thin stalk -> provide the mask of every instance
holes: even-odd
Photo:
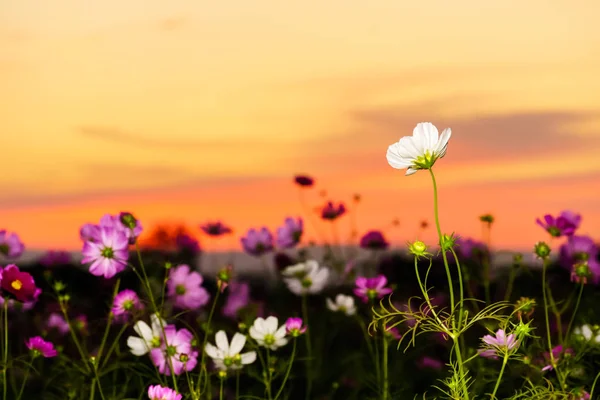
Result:
[[[238,370],[236,373],[236,385],[235,396],[235,400],[239,400],[240,379],[240,373]]]
[[[488,248],[487,256],[483,256],[484,281],[485,299],[487,304],[491,304],[490,283],[490,260],[489,258],[491,254],[491,226],[484,222],[482,223],[483,237],[485,242]]]
[[[508,359],[508,353],[506,353],[503,359],[503,361],[501,369],[498,377],[492,394],[491,395],[491,400],[494,400],[501,381]]]
[[[220,379],[220,384],[219,399],[222,400],[224,399],[224,383],[225,379],[223,378]]]
[[[513,286],[515,278],[517,267],[518,266],[512,265],[511,268],[509,275],[508,283],[504,298],[504,301],[510,301],[510,298],[512,294]]]
[[[220,295],[220,290],[217,290],[208,318],[204,335],[202,350],[202,354],[201,358],[200,367],[201,372],[199,376],[198,383],[198,392],[203,393],[204,388],[202,388],[202,383],[203,383],[201,378],[202,374],[206,369],[206,354],[204,350],[206,346],[208,339],[208,335],[212,319],[216,306],[218,300]],[[208,380],[208,374],[207,376],[207,382]]]
[[[568,325],[566,336],[567,340],[569,340],[569,336],[571,331],[572,325],[575,319],[580,303],[584,287],[584,283],[580,283],[580,288],[578,296],[575,307],[572,313],[570,321]]]
[[[433,170],[429,168],[430,175],[432,179],[434,195],[434,212],[436,228],[438,234],[440,245],[441,246],[443,242],[443,238],[439,220],[438,201],[437,184]],[[442,249],[442,255],[446,272],[449,287],[451,308],[452,312],[454,312],[455,305],[455,301],[452,277],[451,274],[447,258],[446,251]],[[454,341],[459,369],[462,378],[465,378],[464,367],[462,361],[462,351],[459,342],[454,335]],[[461,289],[461,300],[459,307],[458,319],[462,325],[463,305],[463,294]],[[453,332],[460,331],[460,326],[456,328],[456,318],[452,318],[451,321]],[[463,380],[463,389],[465,400],[469,400],[468,388],[466,386]],[[458,273],[461,288],[462,288],[462,273]]]
[[[382,400],[388,400],[389,385],[388,374],[388,346],[389,344],[388,339],[385,334],[385,328],[384,326],[383,339],[383,359],[382,363],[383,375],[383,385]]]
[[[3,363],[2,367],[3,381],[3,399],[6,400],[7,398],[7,392],[8,384],[7,377],[8,351],[8,316],[7,318],[8,310],[8,299],[4,299],[3,314],[4,335],[3,346]]]
[[[270,352],[270,351],[267,347],[266,352],[266,356],[267,380],[265,383],[268,399],[269,400],[273,399],[272,398],[272,390],[271,386],[272,380],[271,365]]]
[[[548,308],[546,276],[546,272],[549,262],[547,257],[543,259],[542,278],[542,285],[544,305],[545,317],[546,330],[547,334],[547,338],[549,353],[551,364],[555,371],[557,370],[556,361],[552,349],[551,335]],[[561,384],[562,387],[562,381]]]
[[[282,393],[285,387],[285,385],[289,377],[292,367],[296,352],[297,342],[297,338],[294,338],[293,343],[292,355],[291,356],[286,373],[282,382],[280,388],[276,394],[274,400],[277,400]]]
[[[66,322],[68,324],[71,337],[77,348],[80,355],[82,361],[85,366],[87,373],[91,372],[90,368],[88,364],[86,356],[76,335],[66,310],[62,301],[59,300],[59,305],[60,307]]]
[[[370,339],[371,338],[368,332],[367,328],[361,318],[357,315],[356,314],[356,318],[360,326],[362,331],[373,363],[375,367],[376,371],[377,380],[379,381],[380,379],[380,372],[379,368],[380,368],[379,364],[376,360],[375,351],[374,352],[373,346]]]
[[[25,386],[29,376],[30,370],[28,367],[25,373],[21,387],[17,398],[19,400],[21,399]]]
[[[306,389],[306,400],[310,400],[311,398],[312,382],[313,384],[311,365],[312,367],[312,347],[311,343],[310,334],[311,330],[308,330],[305,335],[305,341],[307,350],[306,371],[307,384]],[[309,326],[308,311],[308,299],[306,293],[302,297],[302,307],[303,319],[308,327]]]

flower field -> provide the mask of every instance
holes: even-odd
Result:
[[[429,174],[432,184],[432,228],[438,232],[438,243],[430,246],[415,237],[404,249],[392,251],[384,231],[371,230],[356,238],[353,249],[337,241],[320,243],[324,253],[305,240],[305,225],[334,227],[352,208],[341,202],[326,202],[315,217],[307,205],[305,215],[285,218],[275,233],[261,226],[246,231],[238,241],[243,252],[264,262],[265,269],[244,277],[233,264],[218,264],[218,274],[208,274],[203,267],[216,259],[202,253],[193,235],[177,234],[168,250],[143,246],[144,222],[136,219],[135,212],[106,213],[98,222],[81,224],[81,262],[74,262],[69,253],[53,251],[31,265],[18,261],[28,243],[22,243],[17,232],[0,231],[1,377],[2,399],[148,399],[152,400],[211,399],[307,400],[318,399],[499,399],[580,400],[600,398],[600,315],[599,311],[600,253],[592,232],[580,232],[581,214],[567,210],[531,218],[539,227],[539,242],[531,244],[531,252],[510,254],[512,261],[501,265],[492,246],[494,215],[479,215],[484,234],[482,238],[467,238],[438,223],[445,199],[438,195],[434,169],[442,168],[452,135],[450,128],[440,132],[430,123],[418,123],[411,136],[405,136],[387,148],[387,163],[408,175]],[[198,226],[201,234],[214,240],[234,234],[225,221],[209,221]],[[314,178],[300,174],[291,182],[302,192],[314,189]]]

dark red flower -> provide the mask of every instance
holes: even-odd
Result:
[[[343,215],[347,211],[343,203],[339,203],[337,207],[330,201],[321,209],[321,218],[327,220],[334,220]]]
[[[366,233],[360,240],[360,247],[364,249],[377,250],[383,250],[388,248],[389,244],[386,240],[382,233],[383,232],[373,230]]]
[[[312,187],[314,183],[314,179],[306,175],[296,175],[294,178],[295,183],[300,186],[303,187]]]
[[[6,293],[10,295],[20,302],[27,302],[35,300],[38,289],[31,275],[25,272],[21,272],[17,266],[13,264],[10,264],[0,271],[0,288]]]
[[[225,225],[222,222],[218,221],[216,222],[208,222],[200,226],[200,227],[207,235],[212,236],[221,236],[226,234],[230,234],[232,232],[231,228]]]

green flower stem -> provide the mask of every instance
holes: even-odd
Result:
[[[591,399],[595,398],[593,396],[595,388],[599,378],[600,378],[600,371],[596,376],[593,382],[593,384],[590,391],[590,399]]]
[[[307,219],[312,226],[317,236],[321,239],[322,243],[326,245],[327,243],[324,236],[318,227],[318,224],[314,221],[312,213],[308,206],[304,197],[304,189],[300,187],[299,190],[299,200]]]
[[[271,386],[272,380],[270,351],[267,347],[266,352],[266,379],[265,383],[267,394],[267,396],[268,400],[272,400],[272,390]]]
[[[98,362],[102,359],[102,355],[112,324],[114,317],[112,310],[109,314],[108,320],[100,346],[96,355],[96,361],[94,364],[94,368],[97,369]],[[113,293],[113,300],[116,296],[120,285],[120,279],[118,279],[115,286]]]
[[[3,309],[3,326],[4,330],[3,351],[3,363],[2,367],[3,381],[3,400],[7,400],[7,394],[8,382],[7,378],[8,350],[8,299],[5,299]]]
[[[360,317],[357,314],[356,317],[357,321],[360,326],[371,357],[373,363],[375,367],[377,379],[379,382],[380,378],[380,367],[378,362],[376,358],[375,351],[371,342],[371,337],[369,334],[366,326]]]
[[[389,387],[388,370],[388,347],[389,343],[385,333],[385,326],[382,333],[383,341],[383,359],[382,363],[383,375],[383,383],[382,400],[388,400]]]
[[[22,397],[23,392],[30,373],[30,368],[27,368],[27,369],[24,376],[23,381],[21,385],[17,399],[18,400],[20,400]]]
[[[542,285],[544,305],[545,317],[545,321],[547,334],[547,338],[550,360],[552,366],[556,372],[558,376],[560,376],[557,368],[557,364],[552,351],[553,346],[552,348],[550,325],[548,308],[549,308],[547,292],[546,274],[549,261],[548,257],[543,259],[542,276]],[[564,387],[564,383],[562,379],[560,379],[562,387]]]
[[[489,258],[491,250],[491,228],[489,224],[483,223],[482,227],[483,229],[483,237],[486,244],[488,248],[488,257],[483,257],[483,263],[484,287],[486,304],[491,304],[490,283],[490,262]]]
[[[496,396],[496,393],[499,387],[508,359],[508,352],[506,352],[504,356],[502,366],[498,377],[492,394],[491,396],[491,400],[495,400]]]
[[[463,300],[462,279],[462,273],[458,273],[460,288],[461,288],[458,318],[459,322],[459,327],[456,323],[456,318],[452,318],[451,322],[453,334],[455,349],[462,385],[465,400],[469,400],[468,388],[464,382],[465,375],[464,368],[462,361],[462,352],[459,341],[455,333],[460,332],[461,328],[464,302]],[[440,245],[441,247],[443,243],[443,238],[439,220],[438,201],[437,185],[434,173],[431,167],[429,169],[430,175],[432,179],[434,195],[434,212],[436,228],[438,234]],[[450,270],[445,249],[441,249],[443,259],[447,277],[449,288],[451,308],[451,312],[454,313],[455,305],[455,301],[452,277]]]
[[[105,399],[101,385],[98,373],[96,366],[95,365],[93,369],[94,375],[95,377],[93,382],[94,382],[97,384],[100,396],[102,400],[106,400]]]
[[[222,400],[224,399],[224,383],[225,379],[221,377],[220,382],[219,399]]]
[[[506,291],[504,297],[504,301],[510,301],[510,298],[512,294],[513,286],[515,278],[517,266],[513,265],[512,265],[510,270],[508,282]]]
[[[220,290],[217,290],[216,294],[213,301],[206,325],[206,329],[204,335],[200,365],[200,369],[201,371],[198,380],[198,391],[201,395],[205,388],[202,384],[203,383],[201,378],[204,372],[206,372],[206,381],[208,381],[208,375],[206,367],[206,354],[204,350],[207,344],[209,331],[212,320],[220,294]]]
[[[582,295],[584,288],[584,284],[580,282],[580,288],[577,299],[576,304],[571,316],[570,322],[569,322],[566,334],[566,339],[569,340],[570,336],[571,328],[578,310],[582,296]]]
[[[235,400],[239,400],[240,396],[239,397],[240,381],[240,373],[238,370],[236,373],[236,385],[235,396]]]
[[[546,286],[547,295],[549,299],[550,308],[556,320],[558,333],[559,344],[563,345],[564,339],[563,334],[561,313],[558,309],[555,301],[553,297],[551,289],[549,285]]]
[[[122,327],[117,336],[113,342],[111,346],[107,352],[101,364],[100,370],[101,369],[102,370],[105,366],[111,355],[119,344],[119,340],[127,328],[128,328],[129,324],[125,323]]]
[[[91,387],[89,400],[94,400],[95,396],[96,379],[95,377],[92,381]]]
[[[292,367],[296,352],[297,344],[297,338],[293,338],[293,345],[292,354],[283,380],[281,384],[280,388],[276,394],[274,400],[277,400],[282,393],[285,387],[285,385],[289,377]]]
[[[87,358],[79,341],[75,332],[72,324],[68,316],[68,314],[63,302],[59,300],[59,305],[61,309],[63,316],[69,327],[70,334],[75,345],[78,350],[79,354],[87,372],[92,372],[87,361]]]
[[[311,330],[309,329],[304,336],[307,350],[306,371],[307,384],[306,389],[306,400],[311,400],[311,394],[313,381],[312,372],[312,348],[310,336]],[[302,309],[303,319],[306,325],[309,326],[308,311],[308,295],[304,294],[302,297]]]

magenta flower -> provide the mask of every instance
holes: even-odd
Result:
[[[417,364],[419,368],[426,369],[426,368],[430,369],[441,370],[444,366],[443,362],[437,359],[432,358],[432,357],[425,356],[421,358]]]
[[[241,237],[241,242],[244,250],[249,254],[256,256],[260,256],[272,250],[273,250],[273,237],[269,230],[265,227],[262,227],[260,231],[253,228],[248,231],[245,237]]]
[[[190,254],[194,256],[200,252],[200,247],[199,243],[196,239],[191,236],[184,233],[176,235],[175,242],[177,247],[179,251]]]
[[[346,213],[346,209],[343,203],[338,203],[337,207],[330,201],[321,209],[321,218],[325,220],[330,220],[332,221]]]
[[[201,286],[203,282],[203,278],[201,274],[195,271],[190,272],[190,268],[187,264],[182,264],[170,270],[169,279],[167,283],[169,297],[174,298],[175,302],[175,306],[184,309],[195,309],[204,306],[210,300],[210,296],[206,289]]]
[[[364,249],[373,250],[384,250],[388,248],[390,244],[386,240],[382,232],[380,231],[373,230],[366,233],[360,240],[360,247]]]
[[[402,337],[401,333],[400,332],[397,327],[393,327],[389,328],[386,328],[384,332],[384,334],[396,340],[400,340]]]
[[[373,300],[379,299],[392,292],[392,288],[385,287],[387,284],[387,278],[383,275],[378,275],[377,277],[371,278],[362,277],[358,277],[355,282],[356,286],[354,290],[354,294],[366,303]]]
[[[286,333],[289,335],[293,337],[297,337],[306,332],[307,328],[306,326],[303,326],[303,320],[300,318],[288,318],[285,324],[286,328]]]
[[[537,224],[546,230],[550,235],[554,237],[569,236],[573,235],[578,228],[581,222],[581,215],[575,213],[570,211],[564,211],[556,218],[549,214],[544,215],[544,222],[540,218],[536,219]]]
[[[177,393],[176,391],[167,387],[163,387],[159,385],[155,385],[148,388],[148,396],[150,400],[182,400],[182,395]]]
[[[222,314],[227,317],[234,319],[237,318],[238,311],[248,305],[250,301],[250,285],[245,282],[231,282],[229,286],[229,290],[228,294],[227,299],[222,309]]]
[[[482,242],[475,240],[471,238],[466,238],[458,237],[456,240],[457,247],[457,251],[461,258],[466,259],[471,259],[477,256],[481,256],[488,253],[488,249],[486,244]]]
[[[32,276],[29,273],[20,271],[18,267],[13,264],[9,264],[4,269],[0,268],[0,289],[8,295],[23,303],[28,302],[35,301],[41,292],[36,286]]]
[[[26,346],[32,353],[33,357],[42,356],[46,358],[54,357],[58,354],[54,347],[54,345],[50,342],[43,340],[43,337],[37,336],[29,339],[25,342]]]
[[[232,229],[224,224],[220,221],[214,222],[208,222],[200,226],[201,230],[208,235],[216,237],[232,233]]]
[[[50,250],[40,259],[39,263],[46,267],[50,267],[58,265],[65,265],[70,264],[71,260],[71,256],[69,252],[65,251],[58,251]]]
[[[69,325],[63,317],[62,315],[55,313],[51,313],[48,318],[45,326],[49,329],[56,329],[62,336],[69,332]]]
[[[8,234],[6,230],[0,230],[0,254],[2,254],[6,257],[10,259],[15,259],[21,256],[24,251],[24,246],[17,234],[15,233]]]
[[[158,369],[160,373],[168,376],[171,375],[170,363],[172,365],[174,374],[179,375],[185,371],[190,371],[194,369],[197,363],[197,358],[198,352],[193,350],[191,343],[194,337],[191,332],[186,329],[177,330],[173,325],[164,326],[165,337],[164,344],[159,348],[152,349],[150,353],[151,360]]]
[[[85,223],[87,224],[82,225],[80,229],[80,239],[84,242],[90,241],[95,242],[99,240],[100,234],[100,229],[98,225],[96,225],[89,223]]]
[[[591,274],[591,278],[594,284],[600,284],[600,262],[598,258],[600,250],[595,244],[593,239],[587,236],[580,236],[574,235],[568,237],[567,241],[560,248],[559,262],[562,266],[571,270],[578,262],[587,262],[588,267]]]
[[[103,219],[105,219],[107,227],[113,226],[118,229],[124,229],[127,236],[130,244],[134,244],[136,240],[142,232],[143,228],[139,220],[136,219],[131,213],[127,212],[121,212],[118,216],[114,216],[106,215],[102,218],[100,222],[100,226],[103,226]]]
[[[294,177],[294,181],[298,186],[303,187],[312,187],[314,183],[314,179],[306,175],[297,175]]]
[[[545,352],[543,355],[545,365],[542,369],[542,371],[547,371],[555,369],[552,363],[552,358],[553,358],[556,366],[561,358],[566,356],[568,357],[574,355],[574,351],[570,348],[564,349],[562,345],[557,345],[552,350],[552,357],[549,352]]]
[[[283,248],[292,248],[297,245],[300,241],[302,237],[303,231],[303,220],[300,218],[295,219],[289,217],[284,220],[284,225],[277,229],[277,243],[278,247]]]
[[[82,252],[83,256],[81,263],[83,264],[91,262],[89,272],[96,276],[103,276],[108,279],[125,269],[127,264],[129,240],[123,231],[114,228],[102,227],[99,230],[99,235],[96,241],[85,241]]]
[[[143,309],[143,306],[138,296],[135,291],[129,289],[125,289],[117,294],[114,299],[111,311],[115,316],[131,315],[137,310]]]
[[[484,343],[484,348],[479,350],[479,355],[488,358],[497,358],[498,355],[503,355],[507,352],[516,351],[518,347],[518,342],[515,335],[511,334],[506,336],[505,330],[499,329],[494,336],[490,335],[486,335],[481,339]]]

